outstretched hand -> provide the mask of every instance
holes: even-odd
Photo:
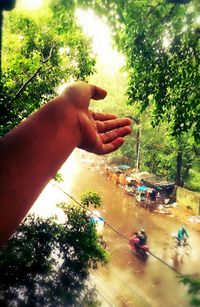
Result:
[[[105,154],[113,151],[120,147],[123,142],[123,138],[131,132],[130,126],[131,122],[129,118],[123,118],[119,119],[115,115],[96,113],[89,110],[89,104],[91,99],[102,99],[106,96],[106,92],[102,89],[84,82],[76,82],[66,88],[64,92],[45,105],[15,128],[0,139],[0,211],[1,215],[0,222],[0,246],[2,246],[9,237],[15,230],[33,204],[42,190],[49,181],[56,173],[69,156],[76,146],[93,153],[100,154]]]
[[[89,110],[90,99],[98,100],[103,99],[107,95],[106,91],[94,85],[90,85],[84,82],[77,82],[64,89],[63,97],[67,96],[70,99],[66,99],[72,103],[73,103],[72,116],[76,115],[80,134],[80,142],[77,147],[96,154],[104,154],[109,153],[116,150],[122,145],[124,141],[124,137],[131,133],[131,120],[127,118],[117,118],[114,114],[99,113],[93,112]]]

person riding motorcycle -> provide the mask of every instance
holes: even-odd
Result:
[[[146,245],[147,240],[147,236],[144,230],[145,229],[139,229],[141,230],[137,232],[137,235],[136,235],[139,240],[138,245],[143,246],[141,245]]]
[[[133,233],[131,236],[130,242],[131,248],[134,254],[141,259],[145,261],[148,257],[148,253],[147,253],[149,250],[148,246],[146,245],[147,241],[147,236],[143,228],[138,231]]]
[[[135,249],[140,250],[141,248],[141,246],[146,245],[147,240],[147,236],[144,230],[145,229],[140,229],[139,231],[134,233],[135,237],[139,240],[136,242],[134,242]]]

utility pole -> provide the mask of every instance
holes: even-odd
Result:
[[[140,152],[141,136],[141,131],[140,120],[137,118],[133,117],[129,115],[127,116],[132,119],[136,124],[137,125],[136,138],[136,156],[135,171],[136,173],[139,172],[140,168]]]
[[[141,129],[139,121],[137,124],[136,140],[136,173],[138,173],[140,169],[140,149],[141,133]]]

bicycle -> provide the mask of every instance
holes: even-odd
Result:
[[[181,249],[185,255],[190,255],[191,251],[191,246],[188,241],[188,238],[185,236],[182,240],[178,239],[178,237],[177,236],[173,234],[172,237],[173,242],[172,247],[172,248],[176,253]]]

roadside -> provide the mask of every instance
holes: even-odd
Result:
[[[187,226],[192,230],[193,230],[199,233],[200,235],[200,223],[193,223],[189,221],[190,218],[194,216],[195,215],[192,215],[190,211],[182,209],[184,208],[170,208],[169,209],[171,213],[169,216],[170,216],[175,220],[177,220],[181,225],[181,223]]]
[[[100,211],[106,222],[122,234],[128,237],[133,230],[137,229],[144,228],[148,235],[150,250],[158,257],[179,271],[183,274],[194,275],[198,273],[200,268],[199,257],[200,248],[199,243],[199,234],[196,230],[199,226],[188,222],[188,217],[191,217],[190,212],[184,212],[181,208],[164,207],[163,210],[170,211],[170,214],[163,214],[159,212],[150,212],[134,200],[135,198],[125,193],[124,188],[121,184],[116,184],[108,178],[105,172],[105,162],[98,163],[97,159],[89,159],[84,157],[78,160],[82,165],[76,178],[76,182],[71,191],[72,195],[80,195],[89,188],[91,191],[95,191],[101,195],[103,204]],[[180,283],[175,272],[154,257],[149,257],[145,264],[132,255],[128,242],[109,227],[104,227],[104,237],[106,241],[106,249],[110,255],[109,262],[103,267],[92,273],[93,279],[92,281],[96,286],[102,306],[113,306],[120,307],[124,306],[145,307],[144,298],[147,303],[146,306],[161,307],[164,301],[166,306],[175,307],[181,306],[188,307],[190,298],[186,290],[185,286]],[[171,234],[177,230],[184,223],[187,225],[190,236],[190,243],[192,247],[191,257],[186,256],[183,262],[179,263],[177,259],[172,259],[171,250]]]
[[[159,206],[154,210],[152,212],[159,215],[166,215],[176,220],[179,225],[183,224],[188,227],[188,228],[197,232],[200,233],[200,216],[196,215],[191,211],[189,209],[185,209],[182,207],[180,207],[178,203],[175,203],[170,206],[166,206],[163,204]],[[116,173],[112,174],[112,177],[108,172],[107,162],[106,160],[101,158],[97,159],[95,157],[96,162],[94,165],[94,161],[93,161],[89,163],[93,164],[93,171],[101,172],[107,179],[109,181],[113,182],[113,185],[117,185],[123,189],[124,191],[125,189],[126,184],[123,179],[126,177],[120,178],[122,174],[123,173],[117,175],[116,177]],[[135,194],[131,196],[135,199]],[[117,179],[121,179],[122,180],[117,180]]]

